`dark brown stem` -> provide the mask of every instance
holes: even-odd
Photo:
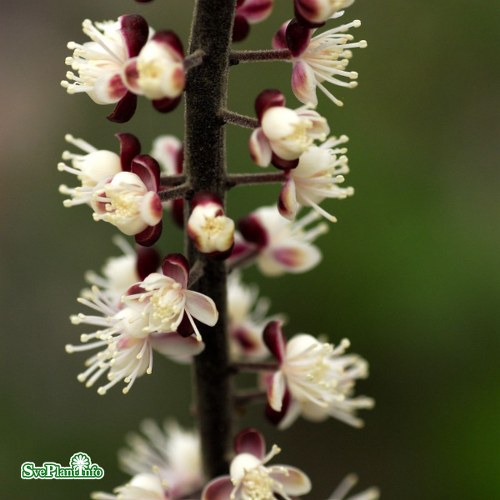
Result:
[[[234,12],[237,0],[197,0],[195,6],[188,53],[192,54],[201,49],[205,54],[202,64],[189,70],[186,90],[185,129],[185,158],[184,171],[194,192],[210,192],[224,200],[226,188],[225,140],[223,123],[218,111],[226,106],[228,65]],[[186,247],[189,260],[193,263],[200,259],[205,261],[204,273],[192,288],[214,299],[220,318],[213,328],[199,323],[199,329],[205,344],[205,350],[195,358],[194,370],[197,412],[199,419],[203,464],[209,478],[228,472],[228,461],[232,440],[232,382],[229,373],[229,359],[226,332],[227,321],[226,304],[226,265],[220,261],[205,259],[186,236]],[[191,208],[187,202],[185,208],[186,223]]]
[[[259,127],[259,121],[255,118],[244,115],[224,109],[221,109],[219,113],[220,118],[226,123],[236,125],[245,128],[255,129],[255,128]]]
[[[180,175],[175,175],[161,176],[160,179],[160,185],[163,186],[177,186],[185,182],[186,180],[186,176],[182,174],[178,174]]]
[[[255,185],[269,183],[280,183],[286,180],[284,172],[273,172],[265,173],[234,174],[232,174],[227,176],[227,185],[228,189],[240,185]]]
[[[185,197],[188,192],[192,189],[189,183],[182,184],[167,190],[161,191],[158,194],[163,202],[164,201],[172,200],[173,199]]]
[[[230,54],[230,65],[236,65],[240,63],[251,62],[269,62],[281,60],[288,60],[292,58],[290,51],[287,49],[276,49],[272,50],[255,50],[233,51]]]

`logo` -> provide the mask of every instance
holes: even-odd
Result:
[[[92,462],[88,454],[81,452],[77,452],[71,456],[68,467],[62,466],[61,464],[53,462],[44,462],[39,468],[32,462],[24,462],[21,467],[21,479],[71,479],[75,480],[82,479],[101,479],[105,473],[103,468]]]

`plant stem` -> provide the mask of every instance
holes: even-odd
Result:
[[[239,363],[235,363],[231,365],[231,370],[233,374],[242,373],[242,372],[259,373],[267,371],[275,371],[279,369],[278,363],[274,362],[262,362],[258,363],[246,362]]]
[[[176,175],[160,176],[160,185],[163,186],[177,186],[185,182],[186,178],[186,176],[182,174],[181,174]]]
[[[269,173],[264,173],[235,174],[227,175],[227,187],[230,188],[241,185],[257,185],[267,183],[280,183],[285,181],[285,174],[282,172],[271,172]]]
[[[185,160],[184,171],[194,192],[211,192],[224,201],[226,187],[225,140],[223,122],[217,114],[226,104],[229,53],[236,0],[196,0],[190,38],[189,53],[193,54],[198,50],[204,50],[203,64],[190,69],[186,89],[185,130]],[[219,320],[213,328],[200,324],[199,329],[205,343],[205,350],[194,359],[194,374],[196,390],[196,404],[199,421],[204,470],[209,478],[228,472],[228,457],[232,440],[232,382],[229,375],[229,362],[226,332],[226,267],[224,262],[208,259],[199,253],[186,236],[187,254],[192,265],[198,259],[205,260],[204,273],[194,285],[194,289],[211,297],[214,301],[219,312]],[[185,215],[186,222],[191,208],[186,202]]]
[[[166,201],[174,199],[183,197],[191,190],[191,186],[187,183],[182,184],[167,190],[161,191],[158,194],[162,201]]]
[[[270,62],[280,60],[288,60],[292,58],[290,51],[287,49],[275,49],[273,50],[255,50],[233,51],[230,54],[230,65],[234,65],[247,62]]]
[[[220,109],[219,115],[223,122],[239,126],[245,128],[256,129],[259,125],[258,119],[244,115],[224,109]]]

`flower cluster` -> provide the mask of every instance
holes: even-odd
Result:
[[[62,84],[69,94],[85,93],[98,105],[114,104],[108,120],[122,124],[134,117],[139,95],[149,99],[155,109],[163,113],[175,109],[186,89],[186,138],[165,134],[155,138],[150,155],[143,152],[139,138],[129,132],[117,132],[118,151],[98,148],[67,133],[65,138],[72,150],[64,152],[58,170],[76,176],[76,186],[60,185],[64,206],[88,205],[95,221],[105,221],[126,236],[133,237],[134,246],[121,235],[113,239],[123,254],[107,260],[100,273],[89,272],[78,302],[90,311],[71,316],[72,324],[88,326],[77,344],[66,344],[67,353],[92,351],[77,379],[102,395],[120,383],[126,395],[139,377],[153,372],[153,359],[158,353],[180,364],[195,363],[200,433],[185,431],[170,419],[161,427],[149,420],[142,423],[140,434],[130,434],[118,462],[131,479],[110,493],[93,492],[94,500],[180,500],[186,498],[208,500],[291,500],[309,494],[313,486],[308,476],[297,467],[271,463],[282,450],[275,444],[268,450],[262,433],[250,427],[235,434],[233,455],[228,448],[229,426],[222,425],[250,403],[262,403],[263,413],[280,431],[289,427],[300,417],[318,423],[331,417],[358,428],[364,425],[357,411],[374,407],[372,398],[357,395],[357,383],[368,376],[368,362],[359,355],[347,353],[350,342],[345,338],[335,345],[305,332],[286,338],[281,328],[288,315],[270,313],[270,300],[259,296],[258,287],[245,284],[243,270],[254,263],[265,277],[302,274],[320,266],[323,256],[315,240],[337,219],[321,206],[325,200],[349,198],[355,191],[343,185],[349,170],[345,135],[332,135],[327,119],[318,112],[318,90],[336,105],[343,105],[328,86],[354,88],[359,74],[347,69],[353,49],[366,47],[366,41],[355,41],[350,31],[362,24],[357,20],[322,30],[322,26],[341,17],[354,0],[293,0],[293,18],[283,23],[273,38],[271,50],[232,51],[230,44],[247,38],[251,25],[269,18],[274,0],[235,0],[213,9],[208,2],[197,2],[187,57],[180,39],[172,30],[155,31],[141,15],[122,15],[115,21],[83,21],[82,28],[89,41],[67,43],[72,54],[65,62],[71,68]],[[275,89],[262,89],[255,100],[255,118],[225,109],[227,75],[230,65],[278,59],[292,63],[291,90],[301,104],[288,106],[283,92]],[[226,212],[226,191],[240,185],[272,182],[280,184],[276,205],[256,207],[235,223]],[[252,128],[248,143],[251,160],[259,167],[275,166],[275,172],[232,174],[226,169],[223,128],[227,123]],[[166,209],[185,234],[185,253],[160,254],[154,246],[169,228],[163,214]],[[357,481],[351,474],[333,491],[330,500],[343,500]],[[255,386],[242,388],[226,380],[244,372],[256,373]],[[351,499],[377,500],[379,491],[371,487]]]
[[[128,121],[135,113],[138,95],[143,95],[152,101],[155,108],[162,112],[172,111],[178,104],[185,84],[184,55],[182,45],[176,34],[170,31],[155,32],[148,25],[144,18],[138,15],[123,15],[118,20],[95,23],[87,19],[82,23],[83,33],[92,41],[83,43],[69,42],[68,47],[74,54],[65,61],[74,71],[69,71],[61,85],[71,94],[85,92],[96,104],[116,104],[114,111],[108,116],[109,120],[120,123]]]

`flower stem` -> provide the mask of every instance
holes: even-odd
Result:
[[[185,197],[185,196],[191,189],[191,184],[187,183],[182,184],[167,190],[159,191],[158,195],[159,195],[161,200],[164,201],[172,200],[173,199]]]
[[[240,63],[251,62],[268,62],[291,59],[291,52],[287,49],[276,49],[272,50],[254,50],[232,51],[230,55],[229,65],[236,65]]]
[[[228,189],[236,186],[243,185],[257,185],[267,183],[280,183],[285,181],[285,174],[282,172],[273,172],[269,173],[265,173],[233,174],[227,176],[227,185]]]
[[[160,179],[160,185],[163,186],[177,186],[185,182],[186,180],[186,176],[182,174],[178,174],[180,175],[175,175],[161,176]]]
[[[235,394],[235,406],[240,407],[246,406],[250,404],[257,403],[262,403],[266,401],[267,397],[266,392],[260,389],[256,389],[250,390],[241,391]]]
[[[194,192],[210,192],[224,200],[226,187],[225,134],[219,112],[226,104],[229,53],[236,0],[196,0],[188,52],[192,54],[199,50],[204,50],[203,64],[189,70],[186,88],[185,133],[185,159],[184,170]],[[205,344],[205,350],[195,358],[194,375],[196,390],[196,405],[199,422],[204,470],[209,478],[228,473],[228,458],[232,440],[232,382],[229,373],[229,360],[226,333],[227,314],[226,309],[226,267],[224,262],[209,259],[199,253],[186,235],[187,252],[191,265],[199,259],[205,261],[204,273],[193,285],[194,290],[210,296],[215,302],[220,317],[214,328],[200,324],[199,329]],[[186,223],[191,207],[185,209]]]
[[[244,115],[224,109],[220,109],[219,115],[223,122],[239,126],[245,128],[255,129],[255,128],[259,127],[259,121],[255,118]]]
[[[205,52],[201,49],[196,50],[187,56],[184,60],[184,68],[186,72],[195,67],[200,65],[203,61],[203,56],[204,58]]]

